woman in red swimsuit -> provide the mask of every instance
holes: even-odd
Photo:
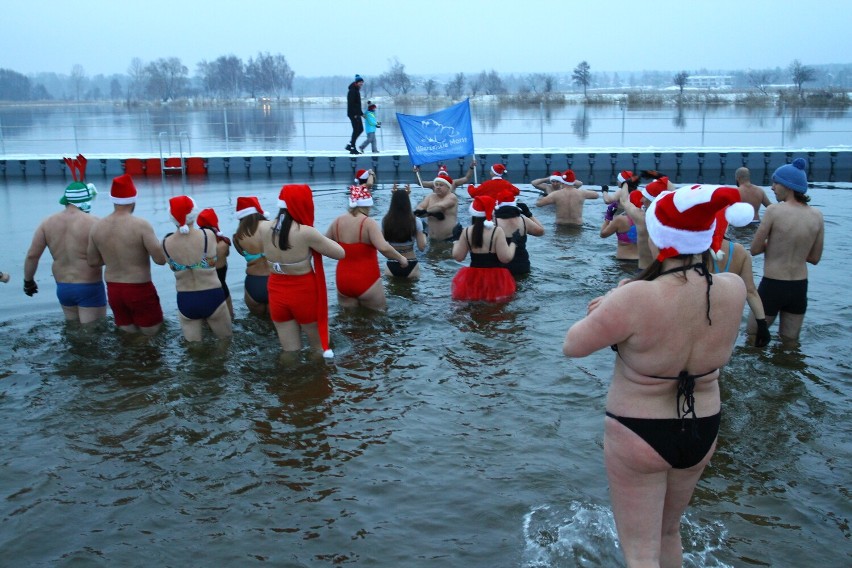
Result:
[[[373,199],[370,192],[373,176],[371,171],[360,170],[355,181],[363,183],[350,186],[349,211],[334,220],[326,233],[327,237],[339,243],[345,251],[345,257],[338,262],[336,274],[336,283],[339,305],[344,308],[354,308],[359,306],[380,311],[386,308],[386,299],[380,273],[376,251],[381,252],[387,259],[398,261],[401,268],[407,267],[408,259],[391,246],[385,239],[377,222],[369,217]]]
[[[682,566],[680,523],[701,474],[714,453],[721,416],[719,369],[730,360],[738,333],[747,291],[741,277],[729,273],[711,274],[708,266],[717,212],[727,207],[727,213],[742,206],[737,188],[694,186],[660,194],[645,212],[651,254],[657,259],[640,275],[590,302],[586,317],[569,328],[562,349],[568,357],[583,357],[610,345],[617,353],[606,403],[604,457],[618,536],[627,566]],[[747,217],[754,212],[747,204]]]

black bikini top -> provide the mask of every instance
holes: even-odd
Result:
[[[694,375],[683,369],[676,377],[645,375],[649,377],[664,380],[674,380],[678,381],[677,389],[676,406],[678,417],[684,419],[690,414],[696,419],[694,395],[695,381],[700,378],[716,372],[718,368],[704,373]],[[664,275],[679,272],[684,272],[694,269],[699,275],[704,277],[707,283],[707,310],[706,314],[709,324],[713,325],[710,316],[710,287],[712,283],[712,276],[704,263],[700,262],[695,264],[673,268],[659,273],[654,279]],[[624,360],[622,355],[618,351],[618,345],[612,345],[611,349],[617,353]],[[680,402],[683,396],[683,403]]]

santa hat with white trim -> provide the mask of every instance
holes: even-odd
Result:
[[[136,202],[137,194],[137,190],[130,175],[124,174],[113,179],[110,192],[110,198],[113,203],[119,205],[128,205]]]
[[[434,184],[441,183],[445,183],[451,190],[453,187],[453,179],[449,175],[445,169],[440,171],[436,177],[433,181]]]
[[[496,202],[493,197],[486,195],[479,195],[481,196],[476,196],[469,207],[469,211],[472,217],[485,217],[485,226],[492,227],[494,226],[492,219]]]
[[[356,176],[354,180],[357,184],[358,183],[365,181],[369,178],[370,174],[370,171],[365,169],[361,169],[356,172]]]
[[[263,210],[256,196],[238,196],[236,204],[236,218],[240,220],[252,214],[259,214],[267,218],[269,217]]]
[[[631,192],[629,199],[636,207],[642,207],[643,203],[643,198],[652,202],[663,192],[668,190],[669,182],[668,177],[664,176],[654,180],[645,186]]]
[[[565,182],[563,178],[563,173],[558,171],[555,171],[550,175],[549,180],[552,183],[563,183]]]
[[[512,206],[517,207],[516,195],[511,191],[503,189],[499,192],[496,197],[496,208],[500,208],[506,206]]]
[[[576,180],[576,176],[573,170],[569,169],[562,173],[563,183],[569,184],[573,184]]]
[[[620,185],[634,177],[633,172],[628,170],[622,170],[617,176],[618,185]]]
[[[496,163],[491,166],[490,170],[493,176],[500,178],[508,172],[504,164],[500,163]]]
[[[189,233],[191,224],[195,221],[196,215],[196,203],[191,197],[184,195],[174,197],[169,200],[169,206],[170,218],[178,227],[180,232],[184,234]]]
[[[734,226],[745,226],[753,218],[753,207],[742,202],[738,188],[697,184],[674,191],[662,192],[648,208],[646,215],[646,224],[649,237],[659,250],[657,260],[662,261],[668,258],[683,254],[700,254],[711,248],[717,226],[716,215],[723,210],[727,221]]]
[[[218,216],[213,208],[206,208],[199,213],[196,219],[196,224],[201,228],[209,228],[213,229],[218,237],[224,236],[219,227],[219,221]]]

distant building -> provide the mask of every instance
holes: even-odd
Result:
[[[685,86],[691,88],[730,88],[733,84],[733,79],[731,75],[696,75],[688,77]]]

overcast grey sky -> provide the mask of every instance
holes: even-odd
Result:
[[[76,63],[82,65],[87,75],[125,73],[133,56],[146,63],[159,58],[176,56],[195,74],[197,62],[232,54],[246,61],[260,51],[284,54],[297,76],[362,74],[367,79],[388,70],[390,60],[397,57],[409,74],[420,75],[495,70],[499,73],[568,72],[585,59],[594,71],[686,70],[785,67],[795,58],[807,65],[852,62],[852,14],[848,0],[651,0],[515,0],[354,0],[75,0],[7,1],[4,5],[0,38],[0,67],[24,73],[47,71],[68,74]]]

